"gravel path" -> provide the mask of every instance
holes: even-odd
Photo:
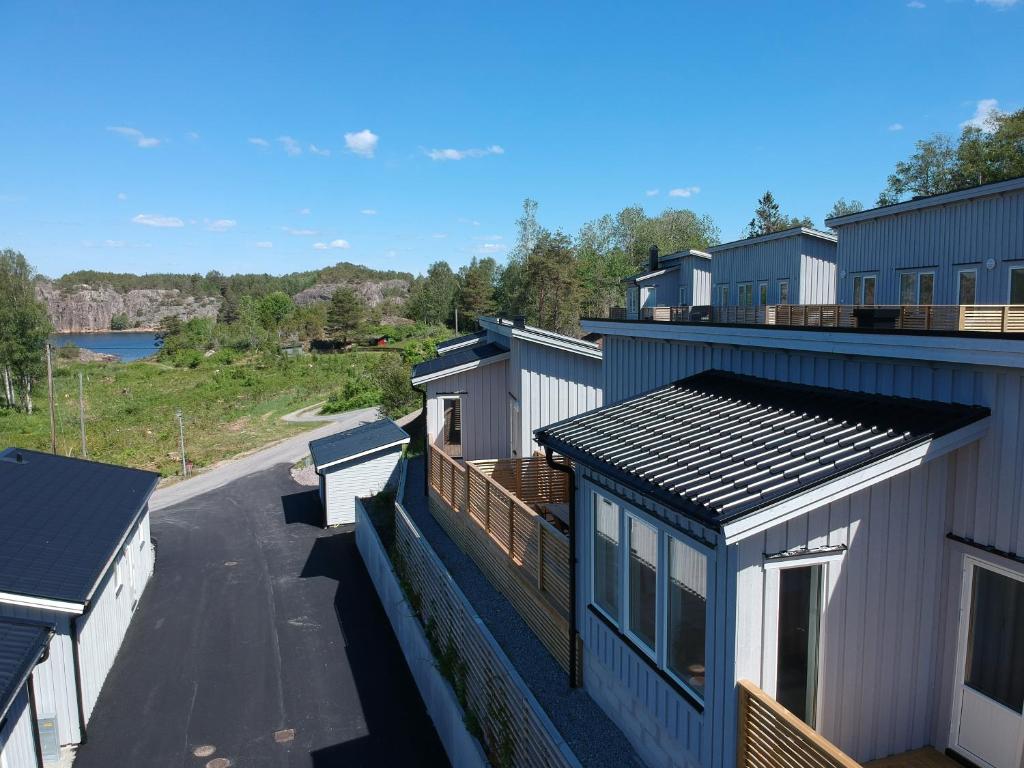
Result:
[[[583,765],[613,768],[639,767],[644,766],[623,734],[583,689],[570,689],[567,675],[507,600],[494,589],[470,558],[455,545],[430,513],[424,493],[423,458],[417,457],[409,461],[404,503],[407,510],[522,677]]]

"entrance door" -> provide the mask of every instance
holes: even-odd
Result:
[[[818,692],[820,636],[823,592],[823,565],[818,564],[801,567],[782,568],[779,573],[779,597],[776,687],[776,700],[814,729],[816,722]]]
[[[951,741],[957,750],[973,761],[992,768],[1017,768],[1021,765],[1024,697],[1024,576],[968,557],[965,561],[957,680]]]
[[[462,458],[462,440],[461,401],[459,397],[444,397],[441,401],[443,406],[441,432],[441,440],[442,448],[447,455],[456,458]]]

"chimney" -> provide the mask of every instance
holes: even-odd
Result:
[[[658,269],[659,261],[659,250],[657,245],[652,245],[649,250],[649,271],[653,272]]]
[[[526,327],[525,316],[521,315],[518,315],[512,318],[513,322],[513,327],[520,329],[525,329]]]

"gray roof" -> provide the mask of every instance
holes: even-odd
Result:
[[[4,718],[14,700],[26,682],[34,667],[46,649],[52,629],[49,625],[20,620],[0,618],[0,722]]]
[[[88,601],[124,538],[141,516],[159,479],[158,473],[26,450],[11,448],[0,452],[0,592],[83,604]]]
[[[984,418],[989,409],[786,383],[712,370],[706,371],[642,395],[547,426],[535,432],[539,443],[608,475],[704,523],[717,526],[906,449]]]
[[[474,363],[481,362],[507,353],[508,349],[496,343],[484,341],[450,351],[433,359],[420,363],[413,368],[411,377],[413,381],[430,376],[436,376],[450,370]]]
[[[309,448],[314,464],[318,469],[323,467],[359,457],[393,445],[408,442],[411,438],[406,432],[391,420],[382,419],[309,442]]]
[[[774,240],[800,236],[807,236],[816,238],[833,244],[837,244],[837,235],[804,226],[798,226],[781,231],[755,237],[742,238],[710,247],[708,251],[712,255],[724,250],[741,248]]]
[[[476,343],[486,338],[488,332],[484,331],[480,331],[475,333],[452,338],[434,345],[438,354],[442,354],[450,350]]]

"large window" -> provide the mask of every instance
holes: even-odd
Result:
[[[854,305],[871,306],[875,305],[875,291],[877,276],[873,274],[862,274],[853,276],[853,301]]]
[[[768,282],[761,282],[758,286],[758,305],[764,306],[768,304]]]
[[[934,295],[935,273],[930,270],[925,271],[909,271],[900,273],[900,303],[904,305],[929,305],[934,304]]]
[[[1024,304],[1024,267],[1011,267],[1009,273],[1010,290],[1009,291],[1009,304]]]
[[[976,303],[976,294],[977,270],[973,268],[968,269],[962,269],[958,271],[958,304],[963,305],[972,305]]]
[[[778,304],[789,304],[789,280],[778,280]]]
[[[688,306],[689,304],[688,298],[689,294],[688,288],[685,284],[679,286],[678,293],[678,306]]]
[[[719,284],[716,288],[717,306],[727,306],[729,303],[729,284]]]
[[[661,527],[657,522],[602,492],[593,492],[592,497],[592,603],[615,627],[667,677],[672,679],[699,700],[705,692],[705,654],[709,563],[707,554],[683,534]]]
[[[738,306],[751,306],[753,302],[753,287],[752,283],[740,283],[738,286]]]

